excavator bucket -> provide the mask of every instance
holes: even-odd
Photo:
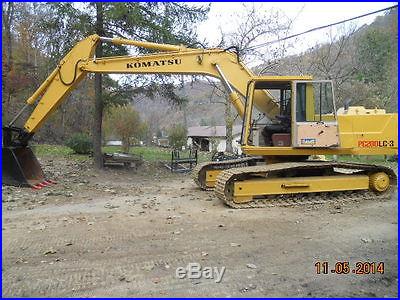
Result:
[[[14,147],[10,146],[11,147],[2,147],[2,183],[7,185],[26,186],[30,186],[35,188],[38,186],[42,186],[43,182],[45,182],[44,174],[40,165],[36,157],[30,148],[26,146],[18,146]]]

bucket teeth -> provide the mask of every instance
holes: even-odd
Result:
[[[32,185],[31,188],[35,190],[41,190],[42,188],[43,187],[38,184],[35,185]]]
[[[56,184],[56,182],[51,180],[45,180],[45,181],[32,185],[31,188],[35,190],[40,190],[45,187],[55,184]]]

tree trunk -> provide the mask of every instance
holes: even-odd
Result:
[[[130,145],[129,137],[123,137],[122,140],[122,151],[125,153],[129,153]]]
[[[102,123],[103,111],[102,88],[102,78],[101,74],[95,74],[95,105],[93,127],[92,133],[93,137],[93,144],[94,164],[96,168],[101,169],[103,166],[101,145],[102,147]],[[94,5],[96,5],[96,33],[101,36],[104,36],[103,21],[103,4],[98,2]],[[96,57],[102,57],[103,54],[101,42],[96,49]]]
[[[5,10],[4,6],[2,11],[3,23],[3,29],[5,33],[6,47],[6,59],[5,74],[6,78],[3,77],[3,81],[5,84],[5,91],[6,96],[4,97],[6,100],[5,107],[3,107],[3,111],[5,112],[3,122],[4,124],[8,124],[9,121],[11,97],[10,75],[12,68],[13,61],[12,54],[12,43],[11,28],[14,17],[14,2],[10,2],[6,4],[3,5],[7,8]]]
[[[231,105],[229,101],[227,101],[225,107],[225,113],[226,133],[226,149],[225,151],[229,153],[233,153],[233,149],[232,145],[233,139],[233,120],[231,112]]]

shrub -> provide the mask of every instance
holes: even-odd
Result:
[[[90,154],[92,151],[93,146],[92,143],[91,139],[87,134],[81,133],[75,133],[77,134],[73,134],[67,141],[65,145],[72,149],[75,153],[80,154]]]

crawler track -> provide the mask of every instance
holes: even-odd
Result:
[[[193,170],[191,174],[192,177],[195,182],[201,189],[210,191],[215,189],[206,186],[206,172],[209,170],[224,170],[232,168],[239,168],[244,167],[253,166],[257,164],[257,162],[261,162],[264,160],[260,157],[244,157],[244,158],[229,160],[221,161],[207,162],[197,165]]]
[[[221,172],[217,178],[217,182],[215,190],[217,195],[224,203],[233,208],[252,208],[282,206],[295,206],[309,204],[319,204],[341,200],[341,201],[380,200],[390,198],[393,190],[392,186],[396,184],[396,174],[389,168],[381,166],[363,164],[328,162],[296,162],[294,163],[279,163],[268,165],[263,165],[229,169]],[[327,192],[319,193],[305,193],[282,195],[272,195],[254,198],[251,202],[243,203],[236,203],[233,198],[232,191],[233,183],[237,180],[244,180],[256,177],[265,177],[305,170],[312,171],[319,170],[335,170],[339,173],[364,173],[385,172],[390,176],[391,186],[385,193],[377,193],[368,190],[358,191]]]

